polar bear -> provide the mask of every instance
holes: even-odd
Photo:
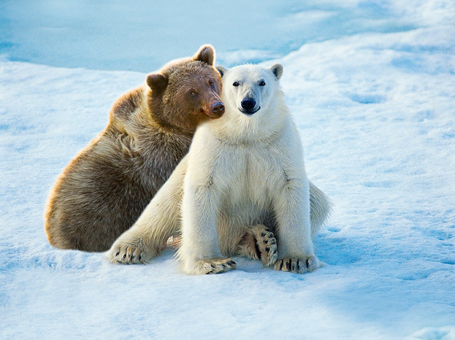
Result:
[[[223,80],[222,100],[225,104],[225,113],[221,118],[203,123],[196,131],[190,150],[132,228],[124,233],[113,245],[107,255],[113,262],[126,263],[145,263],[160,252],[160,247],[168,236],[181,233],[181,245],[177,253],[184,271],[189,274],[203,274],[224,272],[235,268],[236,264],[229,256],[239,255],[239,245],[248,233],[264,238],[265,250],[271,252],[265,264],[279,270],[303,273],[317,269],[321,264],[315,254],[312,240],[329,214],[330,202],[323,192],[310,183],[306,174],[300,137],[290,114],[285,104],[279,81],[283,71],[282,65],[276,64],[268,68],[252,65],[239,66],[229,69],[218,67]],[[316,207],[310,206],[310,185],[313,199],[319,203]]]

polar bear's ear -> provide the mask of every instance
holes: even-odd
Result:
[[[206,44],[208,45],[203,45],[199,48],[198,52],[194,55],[193,60],[197,61],[201,61],[206,63],[210,65],[213,65],[215,60],[215,50],[213,46]]]
[[[216,68],[215,69],[220,73],[221,77],[223,77],[227,71],[228,70],[224,67],[219,65],[214,67]]]
[[[147,76],[146,80],[147,84],[153,92],[158,93],[159,93],[163,92],[166,88],[168,84],[168,77],[160,73],[152,73]]]
[[[273,65],[269,68],[273,74],[274,74],[278,81],[280,79],[283,73],[283,66],[280,64],[278,63]]]

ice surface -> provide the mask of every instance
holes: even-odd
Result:
[[[161,1],[121,0],[80,0],[76,1],[54,0],[3,0],[0,4],[0,54],[7,54],[10,60],[23,61],[56,66],[114,70],[129,70],[148,72],[159,68],[169,60],[182,55],[189,55],[195,52],[195,47],[210,41],[217,49],[219,62],[227,66],[244,62],[257,62],[283,56],[297,49],[306,42],[322,41],[365,32],[391,32],[409,30],[433,24],[454,24],[454,2],[449,0],[413,0],[411,4],[407,0],[383,1],[292,0],[286,1],[243,0],[220,1],[197,1],[176,0],[165,4]]]
[[[136,0],[126,13],[121,2],[2,1],[0,77],[0,339],[247,339],[264,337],[286,339],[372,339],[455,340],[455,6],[452,1],[337,1],[290,2],[278,8],[272,2],[254,6],[245,2],[206,3],[208,13],[216,13],[222,25],[211,32],[205,27],[181,38],[189,26],[174,24],[189,16],[189,3],[173,6],[150,2],[161,13],[179,13],[171,23],[160,15],[154,26],[170,25],[166,38],[185,40],[180,47],[170,46],[169,54],[157,53],[157,61],[141,62],[156,55],[151,49],[142,55],[137,46],[147,34],[147,14]],[[188,276],[181,273],[170,249],[147,266],[120,266],[105,262],[104,255],[56,250],[48,244],[43,229],[42,215],[48,192],[60,170],[107,124],[107,114],[114,100],[124,92],[142,83],[146,73],[170,59],[193,53],[201,43],[213,43],[227,64],[276,58],[265,63],[280,62],[284,65],[283,88],[304,142],[308,176],[332,198],[335,207],[331,220],[315,240],[317,254],[327,265],[314,273],[301,275],[278,272],[262,268],[259,262],[237,257],[238,270],[213,276]],[[255,31],[245,40],[238,36],[250,13]],[[77,50],[84,41],[91,41],[86,58]],[[95,6],[110,18],[96,22]],[[238,12],[240,28],[232,29],[232,16]],[[42,6],[55,12],[53,18],[45,19]],[[103,41],[102,26],[115,36]],[[258,18],[265,18],[270,27],[257,27]],[[267,44],[284,38],[278,49]],[[107,51],[113,51],[112,62],[106,61]],[[169,45],[168,41],[161,41],[160,51]],[[125,72],[130,68],[142,72]]]

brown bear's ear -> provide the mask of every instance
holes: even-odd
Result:
[[[218,72],[220,73],[221,77],[223,77],[228,70],[224,67],[219,65],[215,67]]]
[[[213,65],[215,60],[215,51],[213,47],[213,46],[206,44],[208,45],[205,45],[201,46],[197,53],[194,55],[193,60],[197,61],[201,61],[206,63],[210,65]]]
[[[278,81],[280,79],[283,73],[283,66],[280,64],[279,63],[272,65],[269,69],[276,77]]]
[[[152,73],[147,76],[146,81],[148,85],[151,89],[153,92],[157,92],[159,93],[163,92],[166,88],[168,84],[168,77],[162,74],[158,73]]]

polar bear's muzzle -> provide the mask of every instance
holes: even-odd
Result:
[[[246,97],[248,98],[244,98],[241,102],[241,108],[238,109],[244,114],[251,115],[259,111],[260,107],[261,106],[257,106],[257,103],[254,98],[252,98]]]

